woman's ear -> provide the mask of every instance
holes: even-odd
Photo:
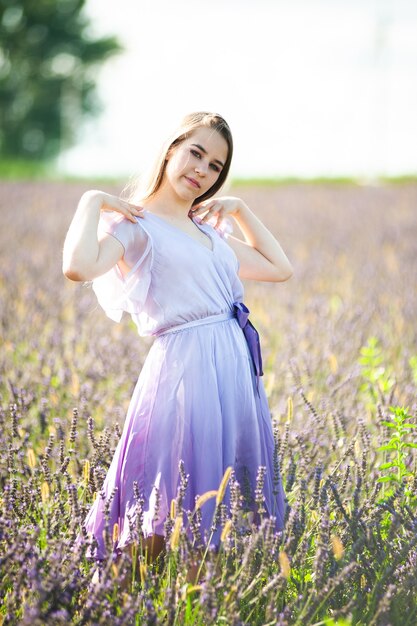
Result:
[[[169,161],[169,160],[173,155],[177,149],[181,144],[183,141],[183,139],[178,139],[173,141],[167,151],[165,158],[165,162]]]

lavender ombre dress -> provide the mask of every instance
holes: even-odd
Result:
[[[179,461],[183,461],[189,479],[183,506],[184,510],[194,510],[196,496],[218,488],[227,467],[232,465],[238,482],[250,487],[253,511],[257,511],[253,497],[258,466],[266,467],[264,487],[265,507],[268,514],[276,518],[276,530],[282,530],[286,503],[281,481],[274,472],[274,444],[270,414],[262,380],[256,378],[253,359],[243,332],[234,314],[234,304],[243,300],[243,286],[238,277],[238,261],[224,234],[195,217],[193,222],[208,238],[210,249],[153,213],[147,211],[134,224],[116,213],[101,213],[99,232],[108,233],[120,241],[125,250],[124,258],[131,271],[123,277],[118,267],[93,281],[93,288],[100,304],[111,319],[119,322],[124,311],[130,313],[141,336],[154,335],[155,339],[139,376],[127,414],[123,432],[103,486],[85,521],[86,530],[96,537],[98,544],[98,557],[104,556],[103,532],[105,525],[103,491],[107,500],[114,490],[110,508],[110,530],[117,521],[119,528],[118,550],[131,542],[129,519],[134,517],[136,504],[133,489],[135,480],[144,499],[144,516],[142,531],[145,537],[155,534],[164,535],[164,523],[170,512],[171,501],[176,498],[180,480]],[[201,531],[204,541],[208,540],[216,500],[210,499],[202,505]],[[212,544],[219,544],[219,530],[211,538]],[[230,504],[229,486],[223,502]],[[154,508],[158,499],[160,508],[156,519]]]

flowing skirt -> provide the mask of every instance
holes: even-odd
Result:
[[[260,466],[265,468],[264,487],[264,504],[267,514],[275,518],[276,531],[283,529],[286,501],[278,468],[270,414],[262,380],[257,381],[250,352],[241,328],[235,317],[215,323],[198,323],[157,337],[149,352],[131,399],[122,434],[102,488],[85,521],[85,529],[97,539],[99,559],[105,555],[103,532],[118,524],[119,531],[115,549],[120,549],[131,542],[131,525],[137,509],[137,491],[143,498],[143,521],[141,531],[145,537],[165,534],[164,524],[170,513],[171,503],[177,496],[181,478],[179,466],[181,461],[188,477],[187,488],[182,500],[183,511],[194,511],[196,498],[209,491],[218,489],[225,471],[230,465],[246,497],[246,506],[256,514],[255,491],[257,474]],[[210,498],[201,506],[201,531],[202,540],[218,546],[221,529],[211,532],[216,499]],[[223,503],[230,508],[230,485],[224,495]]]

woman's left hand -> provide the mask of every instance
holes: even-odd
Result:
[[[204,215],[201,219],[202,222],[207,222],[215,217],[217,220],[214,228],[219,228],[223,220],[227,217],[236,217],[244,205],[243,201],[239,198],[231,196],[224,196],[222,197],[212,198],[204,201],[195,206],[191,211],[191,215],[194,216]]]
[[[272,234],[250,209],[242,199],[236,197],[224,196],[203,201],[194,207],[190,212],[190,217],[203,214],[202,222],[210,222],[217,229],[222,230],[227,227],[228,217],[234,218],[244,238],[235,237],[229,232],[227,242],[234,251],[239,262],[239,274],[241,278],[275,282],[285,281],[292,275],[293,269],[280,244]]]

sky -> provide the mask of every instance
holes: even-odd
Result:
[[[417,172],[417,1],[410,0],[119,0],[87,0],[86,11],[91,20],[91,33],[95,35],[116,35],[125,48],[123,53],[111,59],[95,74],[104,110],[100,115],[80,127],[78,145],[61,156],[59,166],[64,171],[84,175],[129,176],[145,172],[153,162],[158,149],[186,113],[199,110],[212,110],[224,115],[232,130],[235,147],[231,172],[234,177],[275,177],[354,176],[368,180],[381,175],[398,175]]]

